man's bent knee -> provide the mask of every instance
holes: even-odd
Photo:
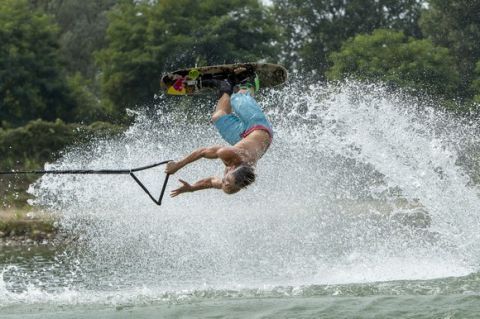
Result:
[[[217,120],[223,116],[229,114],[222,110],[218,110],[216,111],[212,114],[211,120],[213,123],[217,121]]]

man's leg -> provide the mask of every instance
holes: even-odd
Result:
[[[204,87],[213,87],[218,89],[219,97],[216,108],[212,116],[212,122],[216,122],[219,118],[225,115],[232,113],[232,110],[230,102],[230,97],[232,94],[233,88],[231,83],[227,79],[223,80],[212,79],[208,79],[201,82]]]
[[[224,140],[228,142],[229,144],[234,145],[242,139],[241,135],[245,130],[245,125],[236,115],[232,113],[232,109],[230,101],[230,96],[225,93],[219,100],[217,104],[216,109],[212,116],[212,121],[214,125],[217,129]]]
[[[214,112],[212,115],[212,122],[216,122],[219,118],[225,115],[232,113],[232,108],[230,102],[230,96],[226,93],[224,93],[218,101]]]
[[[233,110],[236,115],[244,124],[246,129],[256,126],[263,126],[271,131],[272,127],[261,108],[252,96],[248,92],[243,94],[236,94],[232,96],[231,101],[231,106]]]

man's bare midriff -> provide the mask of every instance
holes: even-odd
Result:
[[[261,158],[268,148],[271,142],[271,138],[269,133],[264,130],[257,129],[253,131],[246,137],[233,146],[242,150],[243,150],[242,154],[245,162],[247,162],[252,165],[254,164]]]

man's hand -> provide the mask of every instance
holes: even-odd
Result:
[[[176,189],[172,191],[171,191],[170,195],[171,197],[175,197],[182,193],[188,192],[192,192],[205,189],[214,188],[218,189],[222,189],[222,180],[217,177],[213,176],[198,181],[192,185],[181,179],[178,180],[183,184],[183,185]]]
[[[176,189],[172,191],[171,192],[170,196],[173,197],[175,197],[182,193],[195,191],[194,190],[194,189],[190,184],[185,181],[181,179],[178,180],[183,184],[183,185]]]
[[[165,169],[165,173],[171,175],[176,173],[180,167],[177,162],[173,161],[169,162],[168,162]]]

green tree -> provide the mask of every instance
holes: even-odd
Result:
[[[203,65],[264,60],[272,59],[276,55],[275,43],[277,33],[274,22],[267,9],[255,0],[202,1],[188,0],[140,1],[124,0],[109,15],[110,23],[107,33],[108,47],[97,54],[102,73],[102,83],[104,92],[117,108],[151,102],[154,95],[158,90],[159,75],[168,70],[196,65]]]
[[[92,52],[105,48],[106,43],[105,36],[108,23],[106,12],[112,8],[119,0],[45,0],[41,1],[35,0],[30,0],[33,6],[42,10],[46,13],[52,15],[59,28],[59,40],[61,55],[68,73],[77,77],[79,73],[88,80],[94,80],[97,70]]]
[[[58,54],[57,29],[49,17],[36,11],[31,11],[27,0],[1,0],[0,5],[0,112],[1,125],[8,123],[12,125],[20,125],[32,119],[41,118],[48,120],[53,120],[57,118],[69,119],[75,104],[70,96]]]
[[[76,106],[72,113],[72,118],[74,122],[81,123],[91,123],[97,121],[110,121],[114,122],[120,118],[120,115],[115,113],[110,104],[102,102],[94,93],[96,88],[92,81],[85,79],[78,71],[77,73],[67,78],[67,82],[70,93],[76,104]]]
[[[118,120],[118,115],[114,115],[109,103],[105,103],[101,96],[100,84],[98,80],[98,67],[95,63],[94,52],[100,50],[106,46],[105,36],[108,23],[106,14],[119,0],[29,0],[33,8],[40,10],[52,16],[59,28],[59,51],[65,71],[68,75],[68,86],[72,93],[72,97],[75,101],[76,107],[74,111],[72,120],[78,122],[90,122],[109,119]]]
[[[478,61],[476,65],[475,72],[476,77],[473,81],[471,88],[474,94],[475,94],[474,99],[474,100],[476,103],[480,103],[480,61]]]
[[[471,83],[474,74],[475,64],[480,58],[480,0],[428,0],[428,10],[425,10],[420,20],[420,24],[423,34],[430,39],[436,44],[449,48],[454,55],[460,72],[462,94],[467,98],[472,96]]]
[[[101,73],[102,89],[103,94],[110,99],[119,110],[127,106],[133,106],[144,101],[138,100],[139,97],[150,98],[151,94],[158,85],[158,80],[160,72],[148,47],[148,38],[147,34],[148,24],[149,5],[132,1],[123,1],[109,13],[110,24],[107,30],[107,38],[108,46],[96,54]]]
[[[339,52],[332,53],[330,57],[333,65],[327,72],[327,76],[331,79],[340,79],[347,76],[363,80],[376,81],[383,81],[399,87],[417,90],[428,93],[452,98],[456,96],[459,83],[459,75],[453,58],[449,53],[448,49],[436,46],[428,39],[419,40],[405,36],[402,32],[380,29],[375,31],[370,35],[359,35],[346,41]]]
[[[360,33],[369,33],[378,28],[391,28],[402,31],[408,35],[418,36],[420,32],[417,23],[421,10],[421,1],[415,0],[381,0],[375,1],[353,0],[273,0],[275,16],[278,23],[283,26],[285,42],[282,50],[284,63],[292,65],[302,71],[313,70],[321,79],[328,66],[328,54],[341,48],[343,41]]]

